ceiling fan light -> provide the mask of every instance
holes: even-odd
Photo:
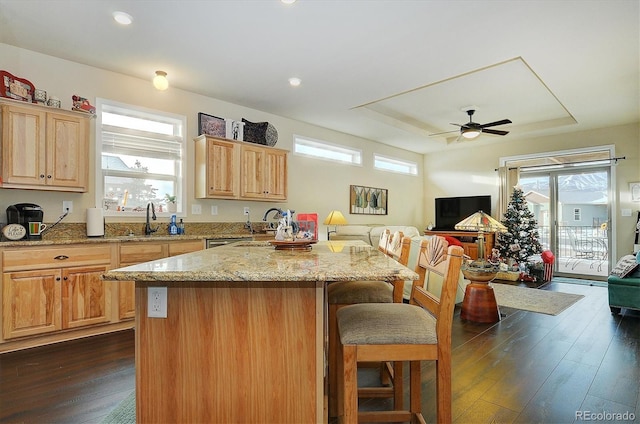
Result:
[[[479,129],[467,128],[462,130],[462,136],[467,139],[473,139],[477,137],[481,134],[481,130]]]

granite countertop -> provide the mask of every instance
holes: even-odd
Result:
[[[157,260],[109,271],[103,275],[106,280],[153,282],[209,281],[330,281],[376,280],[390,281],[401,280],[418,280],[417,274],[364,242],[356,241],[327,242],[323,241],[313,245],[311,250],[277,250],[266,241],[252,241],[250,242],[238,242],[225,246]]]
[[[29,247],[59,245],[80,244],[116,243],[137,242],[170,241],[180,241],[197,240],[214,239],[241,238],[251,240],[255,237],[247,233],[241,233],[237,234],[218,234],[196,235],[156,235],[146,236],[142,235],[126,236],[102,237],[90,237],[62,238],[34,240],[4,241],[0,242],[0,248],[7,247]]]

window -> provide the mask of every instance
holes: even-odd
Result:
[[[407,161],[400,159],[383,156],[378,154],[374,154],[374,168],[380,170],[400,173],[410,175],[418,175],[418,168],[417,163]]]
[[[576,221],[581,221],[581,209],[579,208],[574,208],[573,211],[573,220]]]
[[[181,213],[184,209],[184,182],[182,176],[185,147],[184,135],[186,124],[186,117],[118,103],[103,99],[97,99],[97,162],[96,189],[96,203],[103,206],[106,216],[122,215],[133,216],[145,214],[147,203],[154,202],[156,213]],[[172,205],[167,199],[174,196],[176,203]]]
[[[315,158],[356,165],[362,165],[362,151],[317,140],[314,140],[295,135],[294,138],[294,154]]]

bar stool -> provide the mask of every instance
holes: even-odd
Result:
[[[429,240],[422,241],[415,271],[420,275],[420,284],[414,282],[409,303],[361,304],[344,306],[337,311],[337,323],[339,331],[338,360],[338,411],[344,423],[369,422],[424,421],[421,410],[421,378],[420,361],[431,360],[436,361],[437,407],[437,423],[452,423],[451,402],[451,333],[457,286],[464,250],[458,246],[449,246],[444,238],[436,236]],[[410,361],[410,404],[407,410],[395,401],[393,411],[358,412],[357,363],[370,361],[394,361],[394,389],[399,392],[394,398],[402,397],[402,361]],[[442,291],[438,297],[424,290],[428,281],[435,274],[443,279]]]
[[[399,281],[392,284],[384,281],[350,281],[348,282],[338,282],[329,284],[327,289],[328,307],[328,324],[329,344],[328,354],[329,382],[329,416],[337,416],[337,355],[338,335],[336,317],[336,312],[343,306],[362,303],[383,303],[402,302],[404,281]],[[405,243],[401,243],[404,237],[400,231],[391,235],[389,230],[385,230],[381,235],[377,249],[406,266],[409,257],[410,239]],[[376,366],[381,366],[381,378],[386,384],[391,384],[392,376],[392,368],[384,363],[384,367],[378,363]],[[392,396],[391,391],[387,396]],[[385,392],[390,390],[385,388]],[[393,247],[390,251],[389,246]]]

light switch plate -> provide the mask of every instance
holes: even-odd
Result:
[[[212,205],[211,208],[211,215],[218,215],[218,209],[217,205]]]
[[[200,204],[192,204],[192,214],[194,215],[198,215],[202,214],[202,209]]]
[[[621,216],[625,217],[629,217],[633,214],[632,213],[631,209],[629,209],[623,208],[625,209],[621,209]]]

